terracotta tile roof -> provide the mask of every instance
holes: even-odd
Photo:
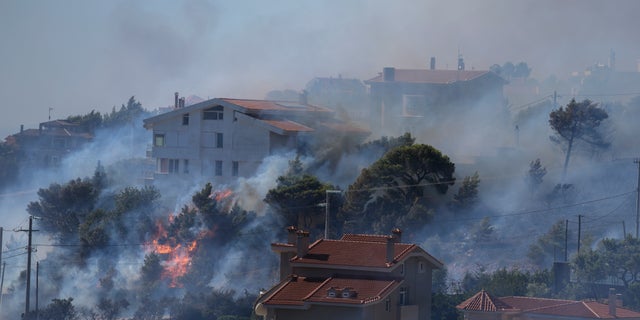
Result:
[[[323,127],[327,128],[333,131],[342,132],[356,133],[365,134],[370,134],[370,131],[351,123],[334,121],[332,122],[319,122],[318,124]]]
[[[441,84],[448,84],[460,81],[469,81],[490,73],[490,71],[479,71],[457,70],[440,70],[418,69],[395,69],[395,74],[394,78],[396,82],[424,83]],[[384,82],[382,73],[377,76],[365,82]]]
[[[640,318],[640,313],[621,307],[616,307],[616,316],[609,314],[609,305],[595,301],[582,301],[562,300],[527,297],[505,297],[500,300],[528,313],[542,314],[571,317],[592,318]]]
[[[307,303],[326,303],[350,305],[362,305],[378,301],[394,290],[401,282],[389,279],[383,280],[344,278],[333,277],[327,278],[312,278],[308,277],[292,276],[277,290],[263,300],[264,305],[304,306]],[[343,297],[339,294],[334,297],[328,297],[328,291],[331,288],[339,290],[348,288],[356,293],[349,297]]]
[[[295,256],[292,263],[358,267],[387,268],[394,264],[388,264],[386,260],[386,243],[376,242],[352,241],[322,239],[317,241],[309,247],[308,253],[302,258]],[[419,247],[413,244],[406,244],[394,243],[394,261],[399,261],[406,255],[415,250],[419,250]]]
[[[631,318],[640,319],[640,313],[621,307],[616,307],[616,316],[609,314],[609,305],[595,301],[579,301],[555,299],[515,296],[496,298],[483,290],[459,305],[455,308],[465,311],[500,312],[515,312],[531,314],[550,315],[561,317],[589,318],[598,319]]]
[[[491,295],[487,291],[482,290],[470,298],[459,304],[456,308],[463,310],[472,311],[501,311],[516,310],[506,303],[499,299]]]
[[[312,132],[315,130],[311,128],[293,121],[287,120],[260,120],[272,126],[283,130],[289,132]]]
[[[279,101],[259,100],[241,99],[221,98],[220,100],[245,108],[249,112],[272,111],[294,111],[298,112],[302,111],[307,112],[318,112],[329,113],[333,112],[332,110],[324,107],[315,106],[291,101]]]

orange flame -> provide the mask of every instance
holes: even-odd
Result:
[[[198,240],[202,238],[200,234],[197,239],[187,244],[178,243],[175,238],[168,237],[168,234],[161,221],[156,221],[157,231],[146,250],[149,252],[154,252],[162,256],[162,260],[161,264],[163,267],[162,277],[166,279],[170,279],[169,287],[180,287],[181,285],[178,281],[180,277],[184,276],[188,272],[192,257],[198,245]],[[170,224],[174,219],[173,214],[168,217]]]
[[[227,198],[232,195],[233,191],[229,189],[225,189],[227,190],[217,191],[213,194],[213,198],[218,202],[219,202]]]

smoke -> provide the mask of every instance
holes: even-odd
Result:
[[[327,73],[369,79],[385,66],[404,68],[426,68],[429,56],[436,56],[438,69],[453,69],[460,51],[470,69],[485,70],[494,63],[525,61],[532,67],[534,78],[543,79],[554,74],[563,79],[570,73],[607,60],[611,48],[617,52],[617,70],[635,70],[640,50],[636,39],[638,1],[618,1],[613,5],[600,1],[565,2],[492,0],[474,4],[467,1],[405,1],[392,5],[382,1],[335,4],[289,2],[281,5],[254,3],[234,4],[199,1],[181,5],[162,3],[152,9],[125,2],[86,5],[82,0],[67,6],[39,2],[37,11],[30,3],[0,3],[0,14],[7,26],[0,33],[12,45],[0,54],[0,94],[13,112],[0,125],[3,135],[15,132],[17,122],[32,128],[45,119],[50,106],[54,116],[85,113],[88,106],[97,106],[115,96],[135,96],[153,106],[164,106],[174,90],[187,91],[205,97],[219,96],[257,98],[275,88],[297,88],[315,76]],[[578,215],[584,216],[583,230],[597,236],[621,237],[623,225],[632,234],[634,225],[633,192],[636,187],[637,167],[630,158],[638,155],[637,126],[627,114],[611,112],[616,134],[612,149],[597,157],[577,153],[570,165],[568,177],[562,179],[563,152],[549,142],[548,108],[512,121],[522,109],[519,103],[508,108],[509,116],[499,121],[470,104],[461,114],[433,116],[410,128],[419,143],[431,144],[455,162],[457,182],[477,171],[480,175],[480,207],[462,216],[439,216],[411,239],[445,263],[455,280],[480,265],[492,268],[528,264],[527,247],[559,220],[568,220],[571,231],[577,230]],[[0,194],[0,211],[6,227],[4,248],[7,267],[3,314],[19,314],[24,296],[24,255],[7,257],[26,243],[26,205],[37,200],[37,188],[91,175],[100,161],[113,181],[111,194],[125,186],[143,184],[144,161],[149,135],[138,121],[122,130],[97,133],[95,141],[63,161],[59,169],[25,172],[20,184]],[[256,214],[255,220],[240,230],[241,241],[223,244],[210,286],[217,288],[230,287],[238,292],[268,285],[276,262],[267,245],[282,233],[262,199],[293,158],[292,153],[267,157],[254,177],[240,179],[234,186],[215,185],[216,190],[233,189],[233,202]],[[113,283],[113,296],[139,286],[139,271],[146,252],[139,246],[112,249],[86,259],[83,267],[66,263],[72,251],[41,245],[34,260],[42,261],[43,275],[56,274],[60,288],[41,281],[42,297],[71,296],[81,305],[96,305],[95,289]],[[323,180],[345,188],[381,154],[374,152],[343,154],[335,167],[320,166],[315,173]],[[179,212],[207,182],[203,180],[161,187],[165,215]],[[530,162],[538,157],[548,171],[543,183],[534,193],[523,182]],[[489,240],[479,243],[473,232],[486,216],[494,230]],[[564,89],[557,105],[567,104],[573,92]],[[553,191],[557,184],[571,184],[572,188],[554,195]],[[47,244],[51,240],[35,232],[36,243]],[[393,127],[393,135],[401,134],[407,127]],[[373,132],[371,140],[391,132]],[[116,265],[117,272],[105,270],[104,265]],[[137,244],[139,239],[122,238],[123,242]],[[541,92],[536,99],[552,92]],[[304,159],[306,165],[315,159]]]

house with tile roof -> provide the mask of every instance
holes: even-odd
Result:
[[[395,130],[401,129],[400,134],[430,123],[431,120],[458,116],[473,109],[479,109],[488,112],[494,116],[494,121],[496,116],[508,121],[508,115],[504,99],[503,90],[506,80],[490,71],[464,70],[464,66],[456,70],[445,70],[435,69],[435,62],[430,69],[399,69],[392,67],[385,67],[382,73],[364,82],[370,87],[371,112],[371,130],[379,129],[390,134],[399,134]]]
[[[63,158],[73,152],[78,150],[84,145],[93,140],[94,134],[86,128],[78,124],[63,120],[53,120],[40,123],[38,129],[25,129],[21,126],[20,132],[13,134],[6,140],[18,146],[25,158],[23,164],[27,167],[52,168],[59,166]]]
[[[462,312],[465,320],[513,320],[554,319],[577,320],[600,319],[623,319],[636,320],[640,319],[640,313],[623,307],[621,299],[615,294],[615,290],[611,289],[608,299],[604,302],[594,301],[580,301],[514,296],[498,298],[483,290],[455,307]]]
[[[425,320],[430,319],[431,302],[432,270],[442,268],[443,264],[417,245],[402,243],[400,230],[395,229],[391,235],[364,235],[346,234],[340,239],[321,239],[309,244],[309,233],[289,226],[287,243],[272,243],[272,250],[280,255],[280,282],[259,297],[255,306],[256,313],[266,320],[285,319],[386,319]]]
[[[150,155],[157,162],[153,176],[156,181],[192,180],[200,178],[217,183],[228,183],[239,177],[248,177],[254,174],[265,157],[276,154],[281,151],[298,150],[311,147],[322,138],[335,141],[339,137],[361,141],[370,133],[359,127],[334,118],[334,111],[328,108],[309,104],[304,101],[278,101],[220,98],[211,99],[187,106],[176,97],[176,103],[172,111],[144,119],[144,127],[153,132],[152,145]]]

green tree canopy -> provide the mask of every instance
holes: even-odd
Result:
[[[561,146],[565,153],[564,170],[564,174],[566,174],[572,152],[577,143],[581,142],[592,147],[596,147],[600,149],[606,149],[610,145],[603,133],[599,128],[603,121],[608,118],[608,113],[589,100],[577,102],[573,98],[570,103],[565,107],[561,107],[557,110],[551,111],[549,121],[550,127],[554,131],[554,135],[550,137],[551,141]]]
[[[325,210],[323,206],[326,200],[326,190],[337,189],[329,184],[322,182],[315,176],[303,172],[300,162],[297,159],[290,162],[290,168],[285,175],[278,177],[276,188],[269,190],[264,200],[268,204],[281,216],[285,225],[293,225],[299,228],[308,230],[319,224],[320,222],[324,223],[324,216]]]
[[[353,227],[359,231],[374,232],[387,232],[394,227],[400,227],[425,223],[432,213],[433,200],[429,195],[433,196],[446,193],[449,186],[455,183],[453,175],[455,167],[449,158],[431,146],[422,144],[404,145],[391,150],[369,167],[362,170],[360,175],[352,185],[346,190],[345,202],[342,209],[346,222],[350,226],[347,230]]]

